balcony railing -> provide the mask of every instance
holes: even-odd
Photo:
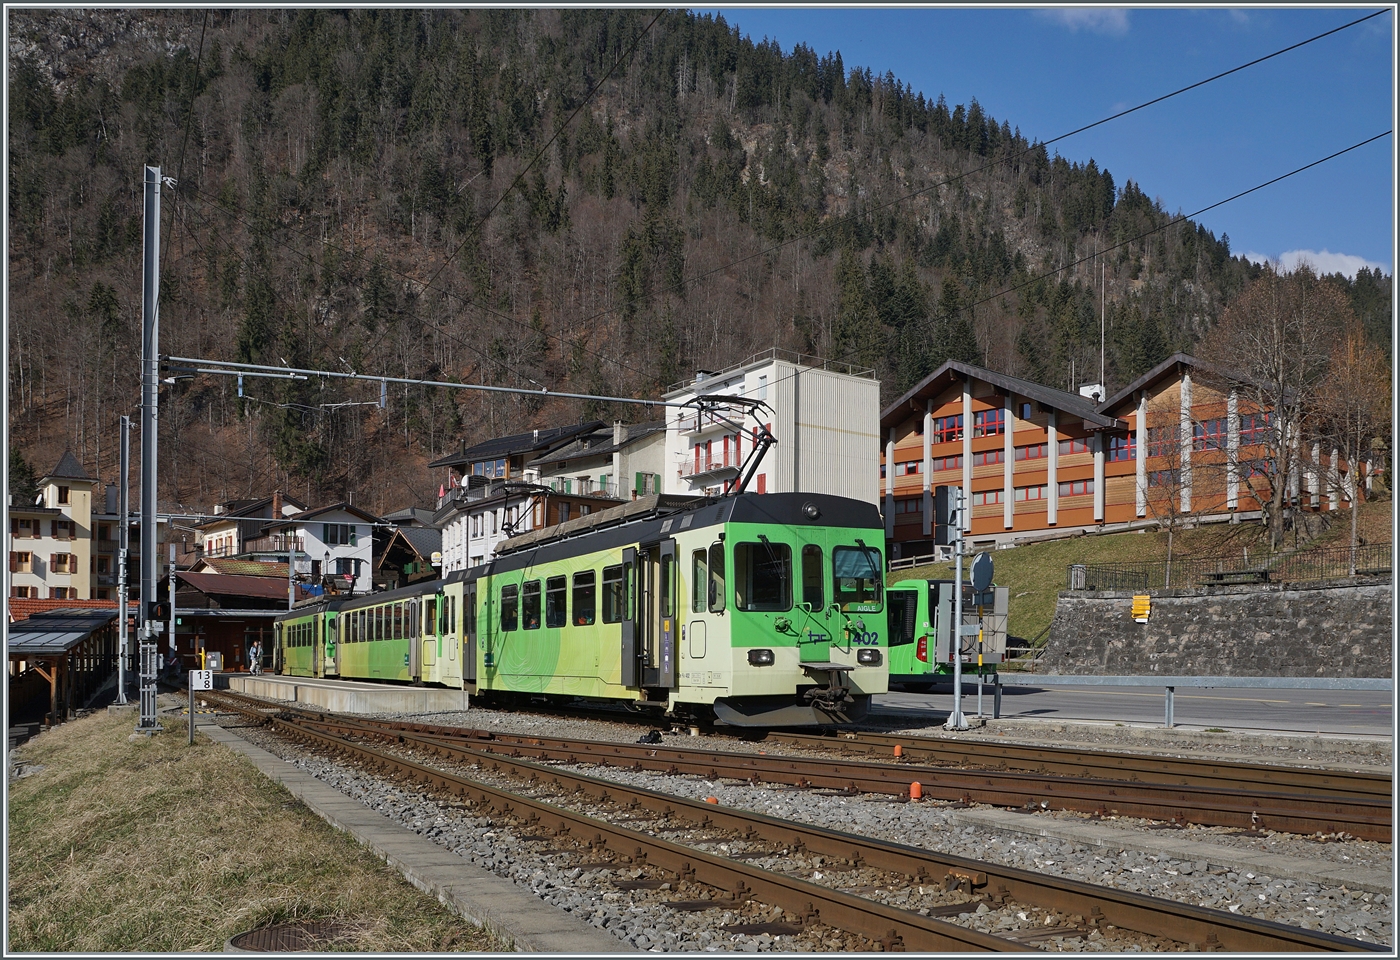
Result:
[[[240,551],[236,545],[228,544],[226,545],[203,548],[203,557],[207,559],[211,559],[236,556]]]
[[[564,478],[541,478],[541,483],[560,493],[590,496],[621,500],[630,498],[630,490],[626,491],[617,482],[601,482],[595,479],[574,477]]]
[[[293,548],[299,551],[304,551],[304,543],[303,538],[286,535],[275,535],[253,539],[246,543],[242,551],[244,553],[275,553],[286,554]],[[206,557],[213,555],[206,552]]]

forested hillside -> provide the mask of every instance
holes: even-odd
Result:
[[[10,11],[10,428],[20,450],[42,471],[69,445],[93,474],[115,478],[117,416],[138,413],[142,165],[156,164],[178,184],[163,191],[162,353],[365,373],[653,398],[698,368],[718,369],[773,345],[876,368],[889,401],[951,356],[1065,388],[1097,378],[1101,289],[1105,292],[1109,392],[1178,349],[1190,349],[1258,270],[1203,227],[1186,222],[1152,234],[1175,214],[1129,178],[1030,144],[1009,119],[844,64],[839,54],[748,41],[721,19],[639,10],[374,10]],[[280,486],[317,502],[349,496],[373,511],[430,498],[439,483],[421,465],[466,441],[586,416],[640,418],[639,409],[414,387],[391,389],[383,411],[372,386],[344,382],[248,380],[243,400],[227,377],[171,385],[162,408],[163,500],[195,507]],[[1333,277],[1389,350],[1390,278],[1365,271],[1355,282]],[[1067,264],[1146,234],[1104,256],[1049,276]]]

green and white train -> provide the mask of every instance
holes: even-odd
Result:
[[[445,685],[488,699],[552,698],[615,701],[662,715],[754,726],[828,725],[855,722],[866,715],[873,695],[888,691],[882,519],[872,504],[840,497],[797,493],[733,495],[714,499],[653,496],[510,539],[483,565],[392,592],[304,605],[277,618],[274,665],[280,674]]]

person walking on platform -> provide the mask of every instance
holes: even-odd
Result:
[[[262,648],[259,640],[254,639],[251,644],[248,651],[249,672],[253,675],[257,675],[261,673],[261,664]]]

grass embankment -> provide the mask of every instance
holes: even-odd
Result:
[[[77,953],[221,951],[227,938],[264,925],[293,920],[334,921],[347,931],[323,949],[372,952],[495,951],[506,947],[423,893],[347,835],[331,827],[254,768],[247,759],[201,736],[189,747],[183,721],[166,721],[165,733],[132,738],[133,716],[100,713],[59,726],[20,748],[20,761],[44,768],[10,784],[8,814],[8,951]]]
[[[1153,531],[1100,535],[1090,534],[994,551],[995,583],[1009,587],[1008,634],[1031,639],[1039,637],[1052,621],[1058,593],[1066,588],[1067,566],[1077,563],[1107,563],[1167,560],[1167,534]],[[1267,550],[1268,531],[1257,521],[1235,525],[1220,523],[1175,532],[1172,548],[1174,558],[1242,556],[1244,549],[1253,552]],[[1296,539],[1290,532],[1284,546],[1288,549],[1329,548],[1349,546],[1351,516],[1346,509],[1319,517],[1327,526],[1311,541]],[[1358,516],[1358,535],[1364,543],[1388,542],[1391,538],[1392,501],[1361,503]],[[952,564],[935,564],[890,573],[890,580],[952,578]],[[968,576],[970,558],[964,558],[964,576]]]

